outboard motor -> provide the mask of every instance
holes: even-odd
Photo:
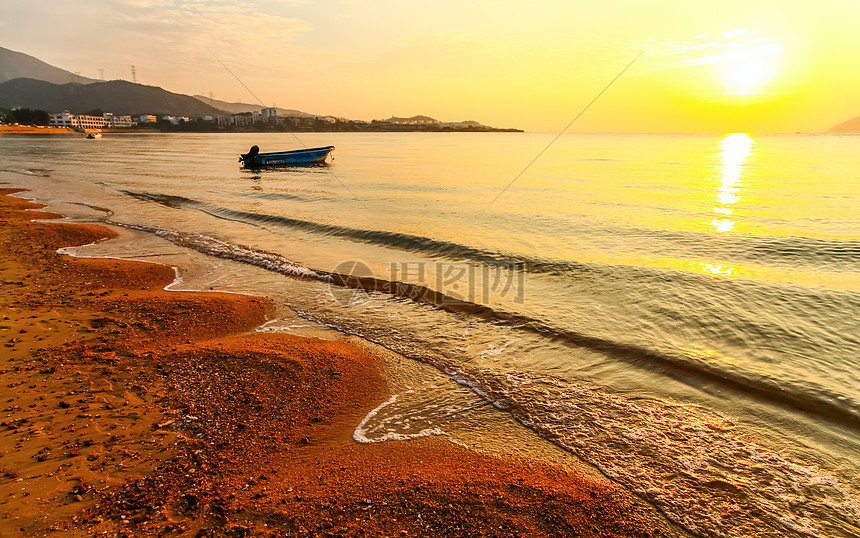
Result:
[[[242,160],[245,166],[252,166],[256,163],[254,161],[256,156],[259,154],[259,148],[257,145],[253,145],[247,154],[242,154],[240,160]]]

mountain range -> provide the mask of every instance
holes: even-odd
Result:
[[[232,102],[228,102],[214,99],[200,95],[194,95],[193,97],[211,106],[231,114],[235,114],[263,109],[263,105],[246,103]],[[277,114],[281,117],[293,116],[304,117],[314,117],[314,115],[304,112],[292,109],[287,109],[276,107]]]
[[[83,84],[91,83],[96,81],[50,65],[32,56],[0,47],[0,83],[17,78],[30,78],[56,84],[61,84],[77,82]]]
[[[232,114],[259,110],[262,106],[245,103],[233,103],[218,101],[202,96],[189,96],[168,91],[159,87],[143,85],[121,80],[102,81],[87,78],[50,65],[30,55],[0,47],[0,107],[5,108],[19,107],[44,110],[55,114],[64,110],[78,114],[98,109],[119,114],[162,114],[198,117],[228,113]],[[277,108],[279,116],[314,116],[297,110]]]
[[[19,107],[44,110],[50,113],[57,113],[66,110],[72,113],[79,114],[98,109],[119,114],[163,114],[198,117],[223,114],[220,110],[189,96],[166,91],[161,88],[142,85],[120,80],[97,82],[86,84],[75,83],[57,84],[29,78],[16,78],[0,84],[0,107],[10,108]]]

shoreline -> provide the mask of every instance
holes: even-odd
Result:
[[[519,129],[491,128],[460,129],[448,128],[396,128],[352,129],[326,129],[318,130],[303,128],[292,128],[288,131],[283,129],[234,129],[173,126],[160,124],[151,126],[126,128],[122,127],[110,128],[106,127],[91,129],[102,133],[121,134],[240,134],[280,134],[293,132],[310,133],[405,133],[419,132],[434,133],[525,133],[526,131]],[[75,129],[64,127],[21,125],[23,126],[0,125],[0,135],[7,134],[83,134],[90,130]]]
[[[336,341],[251,331],[265,321],[274,306],[267,299],[229,293],[164,291],[175,278],[173,267],[137,261],[72,257],[56,253],[58,248],[114,238],[117,234],[104,226],[31,221],[62,217],[42,210],[45,206],[9,195],[26,189],[0,188],[0,238],[7,252],[0,270],[0,297],[6,313],[0,324],[3,412],[0,434],[0,534],[46,535],[57,529],[78,536],[118,532],[149,536],[167,532],[210,536],[281,535],[460,536],[683,536],[651,507],[601,476],[519,457],[490,455],[459,447],[439,437],[370,444],[354,443],[352,433],[366,414],[390,397],[391,380],[381,356],[345,337]]]
[[[0,125],[0,135],[5,134],[42,134],[46,135],[53,134],[76,134],[71,128],[64,127],[38,126],[22,125]]]

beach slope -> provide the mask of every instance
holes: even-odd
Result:
[[[252,332],[273,309],[266,299],[234,294],[163,291],[175,278],[171,267],[124,260],[75,258],[56,253],[58,248],[110,239],[116,235],[106,227],[45,221],[61,217],[12,194],[23,189],[0,188],[0,309],[0,374],[0,535],[71,535],[296,536],[665,536],[678,534],[654,511],[604,478],[530,460],[483,455],[454,445],[441,438],[361,445],[351,440],[354,428],[368,412],[389,397],[381,358],[351,343]]]

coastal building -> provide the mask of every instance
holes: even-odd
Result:
[[[154,115],[140,115],[138,118],[138,123],[156,123],[158,118]]]
[[[68,110],[62,113],[58,114],[49,114],[49,126],[64,127],[72,127],[74,119],[74,115],[69,114]]]
[[[186,123],[190,121],[190,117],[180,116],[174,116],[166,115],[162,117],[162,120],[167,121],[173,125],[178,125],[181,123]]]
[[[64,127],[83,129],[97,129],[105,127],[106,123],[105,117],[71,114],[66,110],[61,113],[49,115],[49,126]]]
[[[274,108],[263,108],[263,109],[229,115],[224,115],[218,116],[215,120],[219,126],[224,127],[235,126],[240,127],[252,125],[258,123],[276,123],[278,120],[277,110]],[[212,120],[212,116],[208,116],[204,119]]]
[[[255,121],[255,114],[251,112],[246,112],[232,115],[223,115],[217,117],[217,124],[222,127],[234,126],[241,127],[252,125]]]
[[[134,123],[130,115],[116,115],[112,113],[104,113],[103,116],[105,120],[105,126],[109,128],[126,127],[131,127]]]
[[[132,117],[127,115],[116,115],[112,113],[104,113],[103,116],[77,115],[69,113],[67,110],[61,113],[49,115],[49,126],[66,127],[74,129],[94,129],[124,127],[131,127],[133,124]]]
[[[315,119],[314,117],[302,116],[288,116],[284,119],[289,123],[295,126],[312,127],[314,123]]]

